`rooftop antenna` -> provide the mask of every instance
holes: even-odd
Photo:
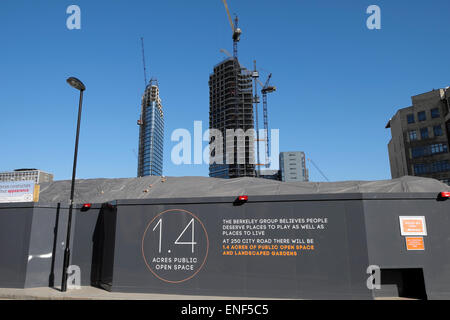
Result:
[[[145,38],[141,37],[142,54],[143,61],[144,75],[145,87],[147,87],[147,79],[146,72],[147,74],[146,69],[145,59],[144,44],[144,39]]]

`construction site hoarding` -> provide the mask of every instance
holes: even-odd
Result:
[[[99,286],[111,291],[246,297],[319,299],[369,299],[382,296],[402,296],[435,299],[450,299],[450,241],[448,237],[450,202],[435,192],[399,192],[279,194],[251,195],[242,194],[242,189],[231,191],[236,182],[230,181],[223,192],[238,192],[242,196],[179,197],[189,183],[189,179],[181,185],[169,179],[153,190],[154,199],[133,199],[112,201],[102,204],[76,205],[73,215],[70,265],[75,272],[70,272],[70,280],[77,277],[81,285]],[[48,203],[9,203],[0,205],[0,287],[24,288],[60,285],[68,212],[68,204]],[[395,190],[400,186],[409,190],[428,189],[426,184],[393,182],[380,185],[365,183],[371,188]],[[111,197],[117,188],[102,181],[100,187],[88,189],[87,183],[80,183],[80,190],[97,194],[101,197]],[[135,193],[148,183],[147,179],[117,181],[132,186]],[[271,185],[255,187],[251,192],[268,193]],[[210,182],[205,181],[196,191],[201,194]],[[353,185],[345,184],[342,189],[356,189]],[[48,191],[45,198],[59,196]],[[360,184],[356,188],[367,188]],[[161,196],[167,191],[168,197]],[[83,197],[93,197],[87,193]]]
[[[67,228],[67,220],[68,208],[57,204],[14,203],[0,205],[0,287],[7,288],[23,288],[60,286],[61,282],[62,261],[64,250],[65,233]]]
[[[110,203],[101,214],[102,249],[97,277],[101,286],[109,291],[248,297],[320,299],[367,299],[387,295],[426,297],[433,299],[450,298],[450,273],[446,268],[450,262],[450,241],[447,235],[450,224],[448,215],[450,202],[437,200],[436,194],[355,194],[271,196],[255,196],[242,203],[231,197],[192,199],[124,200]],[[401,232],[399,216],[425,217],[428,228],[428,236],[424,237],[425,250],[408,250]],[[381,272],[381,289],[376,289],[368,285],[373,267]]]

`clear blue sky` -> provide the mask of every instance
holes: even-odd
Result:
[[[232,51],[231,32],[222,1],[218,0],[144,0],[88,0],[0,0],[0,172],[23,167],[39,168],[54,173],[56,179],[69,179],[71,175],[78,97],[77,92],[66,84],[65,79],[70,76],[79,77],[87,85],[81,130],[77,178],[116,177],[135,177],[137,164],[138,125],[140,101],[144,86],[140,41],[141,35],[145,38],[147,65],[151,75],[158,78],[165,115],[165,153],[164,172],[165,176],[208,175],[207,165],[177,166],[170,162],[170,152],[175,143],[170,141],[171,132],[178,127],[193,130],[193,122],[200,119],[207,127],[209,103],[208,77],[214,66],[223,59],[222,48]],[[279,89],[269,97],[269,127],[280,129],[280,151],[302,150],[313,159],[331,180],[376,179],[390,178],[387,144],[391,134],[384,126],[398,108],[410,106],[410,96],[450,85],[450,18],[450,2],[446,0],[411,1],[355,0],[279,0],[228,0],[230,11],[238,13],[243,34],[239,48],[240,61],[250,67],[254,58],[263,69],[273,72],[272,82]],[[382,12],[382,30],[373,31],[366,29],[366,8],[372,4],[380,5]],[[66,7],[75,3],[81,7],[81,30],[67,30],[66,25]],[[324,181],[314,167],[310,167],[311,181]]]

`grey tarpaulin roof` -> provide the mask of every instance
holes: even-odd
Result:
[[[76,181],[75,196],[75,203],[101,203],[114,200],[129,199],[172,198],[207,197],[249,195],[274,195],[344,193],[391,193],[414,192],[435,192],[450,191],[450,187],[434,179],[406,176],[398,179],[374,181],[317,182],[283,182],[272,180],[253,178],[222,179],[203,177],[169,177],[163,178],[156,176],[137,178],[107,179],[81,179]],[[69,198],[71,181],[67,180],[41,184],[40,202],[56,202],[67,203]]]

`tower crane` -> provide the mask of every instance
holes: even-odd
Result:
[[[144,39],[145,38],[141,37],[141,41],[142,53],[143,61],[144,77],[145,85],[144,89],[147,85],[147,74],[145,60],[144,43]]]
[[[238,26],[238,18],[236,15],[234,22],[234,24],[230,14],[226,0],[222,0],[224,4],[228,17],[229,22],[232,29],[233,35],[232,33],[233,45],[233,54],[234,58],[237,58],[237,44],[240,40],[240,37],[242,32],[240,28]]]
[[[145,87],[144,85],[144,90],[146,90],[147,84],[147,73],[145,61],[144,43],[144,39],[145,38],[141,37],[141,45],[143,64],[144,77],[144,81]],[[142,126],[143,124],[142,113],[142,109],[141,111],[141,115],[139,120],[137,120],[137,125]]]
[[[276,87],[274,86],[269,85],[270,80],[272,76],[272,74],[270,73],[264,85],[261,81],[257,80],[262,87],[261,91],[263,100],[263,112],[264,126],[265,134],[266,150],[265,155],[266,159],[265,164],[266,168],[270,168],[269,147],[269,138],[268,117],[267,96],[268,93],[271,93],[276,91]]]
[[[258,114],[259,116],[258,108],[259,98],[257,92],[257,85],[259,81],[259,73],[256,68],[256,60],[254,60],[254,69],[251,75],[253,79],[254,85],[254,91],[255,95],[254,95],[253,99],[255,114],[255,126],[256,134],[257,160],[257,164],[256,162],[257,170],[257,176],[260,176],[260,166],[262,165],[260,162],[260,152],[259,145],[260,147],[259,126],[259,119]]]

